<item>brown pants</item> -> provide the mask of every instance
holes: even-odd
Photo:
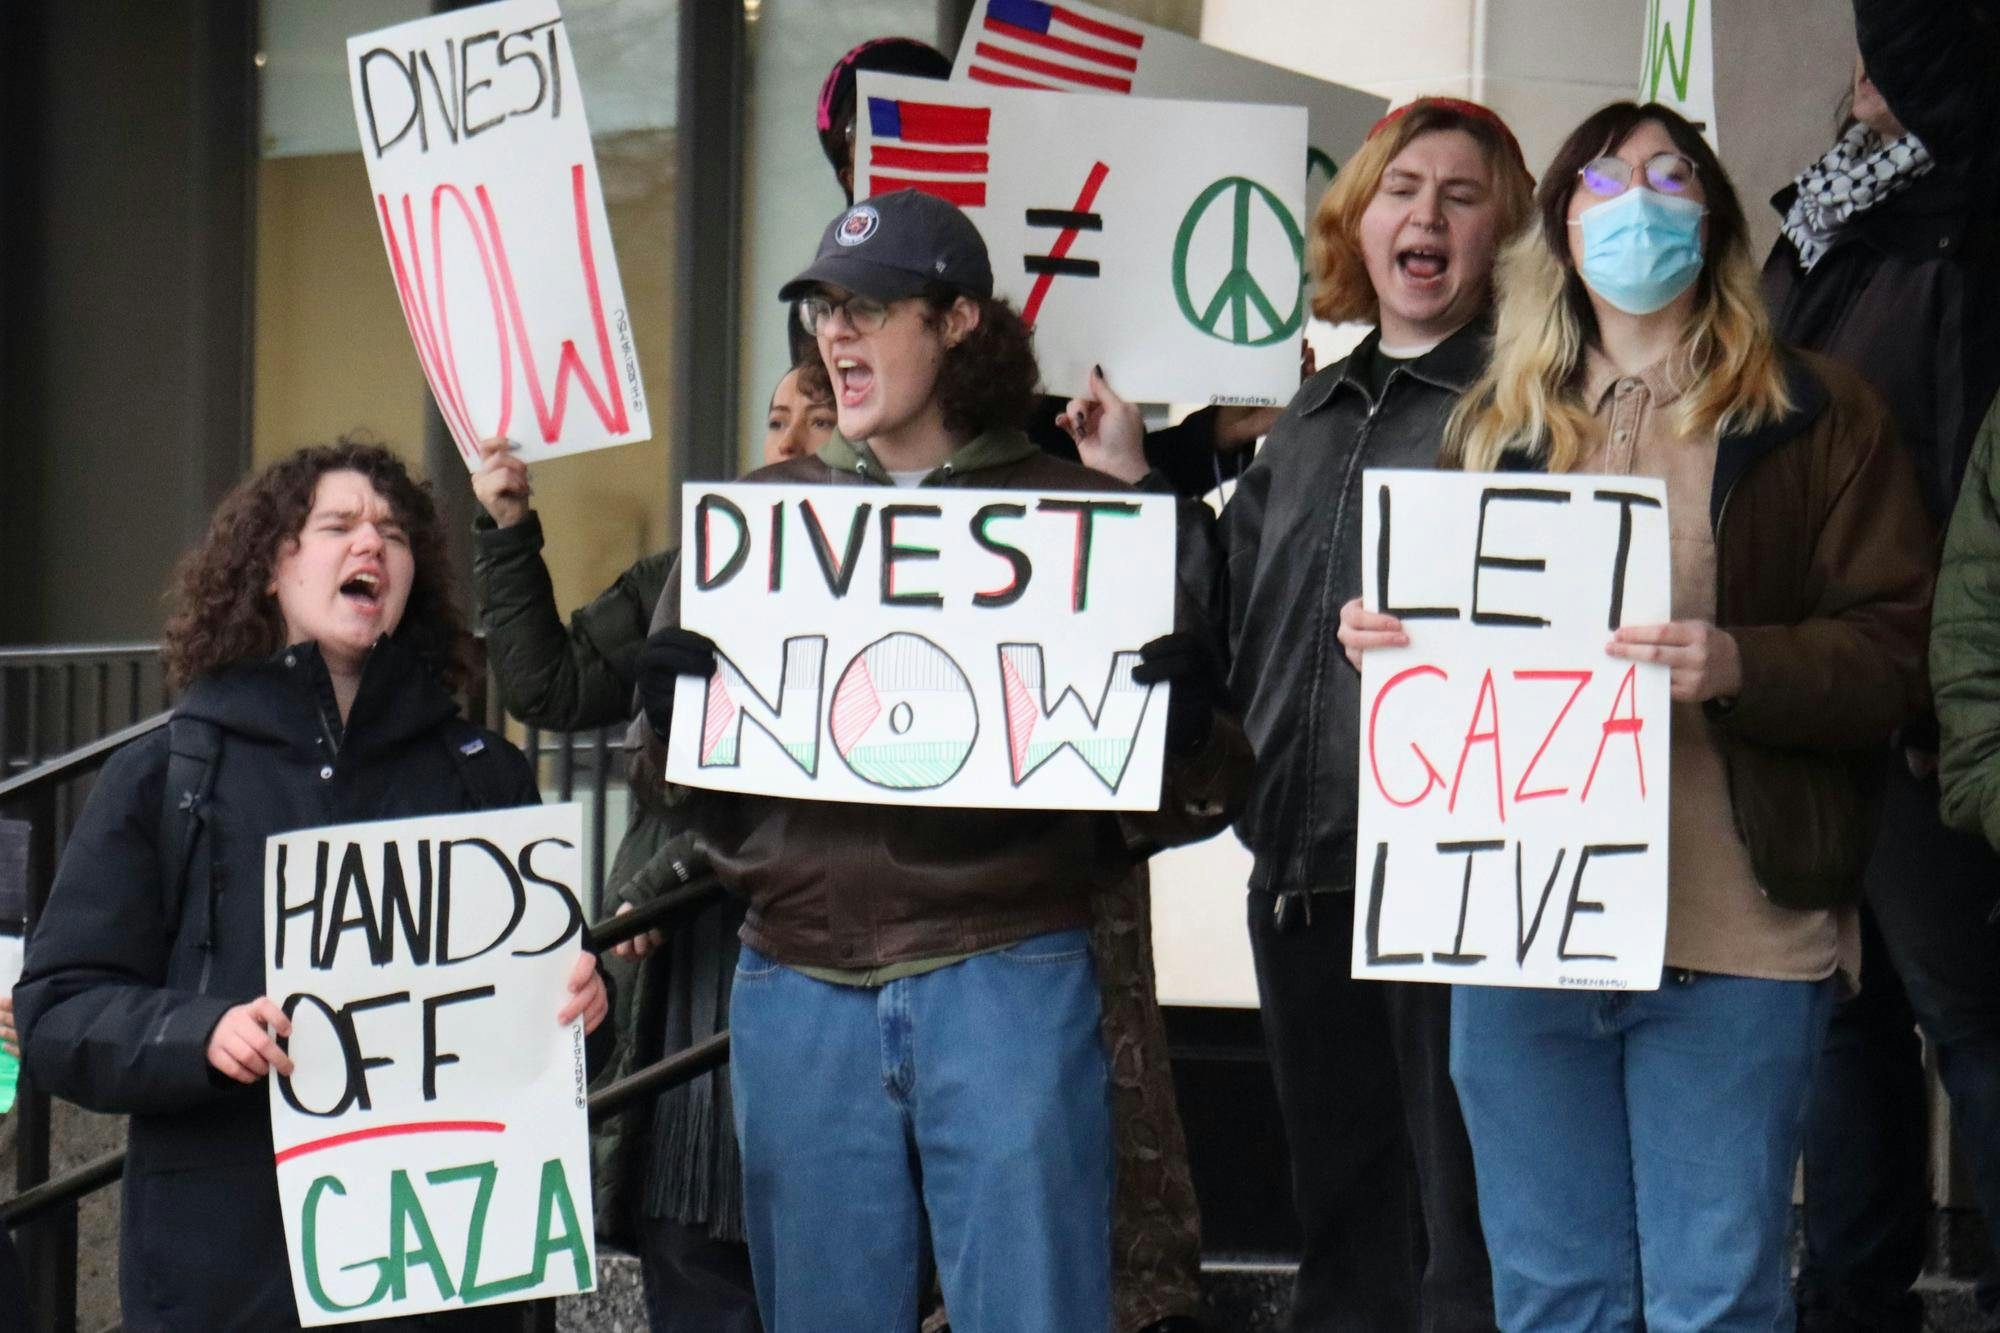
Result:
[[[1156,992],[1149,873],[1142,865],[1118,887],[1095,898],[1092,940],[1100,987],[1103,1038],[1111,1069],[1116,1177],[1113,1213],[1113,1308],[1117,1333],[1128,1333],[1170,1315],[1200,1313],[1201,1224]]]

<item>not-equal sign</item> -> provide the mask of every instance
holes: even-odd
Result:
[[[1057,245],[1050,254],[1024,256],[1024,267],[1029,274],[1094,278],[1101,276],[1098,260],[1073,258],[1064,253],[1077,234],[1084,231],[1100,232],[1104,229],[1102,215],[1096,212],[1074,209],[1029,208],[1025,214],[1026,226],[1058,231]]]

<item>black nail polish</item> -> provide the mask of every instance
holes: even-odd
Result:
[[[1096,376],[1101,380],[1105,378],[1104,374],[1101,365],[1094,365],[1093,369]]]

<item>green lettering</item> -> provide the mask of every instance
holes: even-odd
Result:
[[[387,1262],[392,1294],[398,1302],[406,1298],[407,1276],[410,1265],[421,1264],[429,1268],[440,1296],[449,1300],[455,1293],[442,1254],[406,1170],[395,1169],[390,1177],[390,1250]],[[407,1248],[408,1232],[414,1226],[417,1243],[415,1250]]]
[[[347,1272],[373,1264],[378,1266],[378,1280],[374,1291],[362,1301],[347,1305],[335,1302],[326,1293],[320,1280],[317,1249],[317,1209],[322,1195],[329,1191],[338,1196],[345,1196],[346,1190],[338,1179],[330,1175],[317,1178],[309,1188],[304,1205],[302,1222],[303,1266],[309,1295],[324,1312],[336,1313],[364,1308],[383,1299],[390,1289],[391,1280],[386,1259],[363,1260],[344,1266],[340,1271]]]
[[[589,1256],[561,1160],[551,1158],[542,1166],[533,1267],[536,1283],[543,1279],[549,1259],[559,1253],[568,1252],[572,1258],[577,1291],[586,1290],[590,1287]],[[549,1229],[553,1214],[560,1211],[563,1229],[559,1238],[551,1236]]]
[[[535,1281],[531,1272],[482,1284],[477,1277],[487,1216],[497,1172],[496,1164],[490,1161],[429,1172],[425,1178],[432,1184],[442,1184],[475,1179],[478,1187],[467,1231],[465,1257],[460,1282],[460,1295],[465,1304],[470,1305],[525,1289]]]

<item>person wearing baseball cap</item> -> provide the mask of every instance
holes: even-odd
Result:
[[[1252,761],[1239,727],[1219,710],[1219,688],[1197,606],[1180,597],[1176,630],[1143,646],[1136,681],[1171,681],[1162,803],[1147,814],[861,805],[705,791],[689,794],[689,817],[723,883],[750,904],[732,997],[732,1083],[744,1168],[744,1213],[761,1313],[772,1333],[914,1328],[929,1254],[954,1321],[968,1329],[1110,1329],[1113,1154],[1109,1075],[1090,938],[1093,897],[1126,882],[1146,849],[1207,837],[1224,825]],[[1006,302],[994,298],[986,246],[962,212],[928,195],[899,191],[846,209],[828,224],[814,261],[780,291],[799,308],[834,379],[837,431],[816,454],[761,469],[747,480],[773,484],[1120,492],[1122,483],[1038,451],[1021,430],[1039,379],[1028,331]],[[671,724],[675,692],[715,673],[716,645],[679,625],[679,578],[670,576],[636,673],[649,750],[659,759]]]

